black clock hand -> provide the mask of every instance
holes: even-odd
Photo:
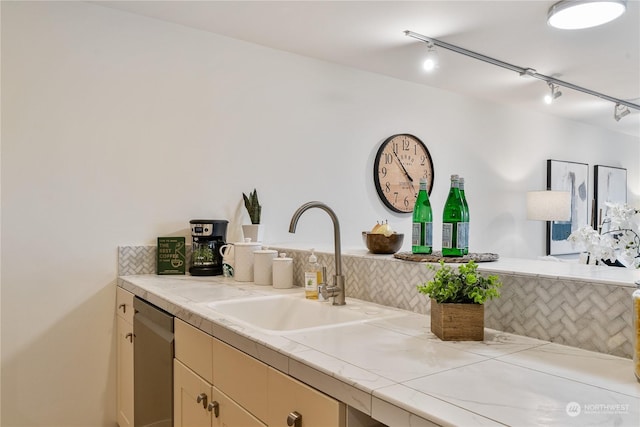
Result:
[[[412,189],[414,193],[416,193],[415,188],[413,184],[413,180],[400,160],[394,148],[392,151],[398,163],[401,167],[405,175],[409,181],[409,184]]]
[[[397,154],[394,149],[393,152],[393,153],[398,162],[402,169],[404,173],[410,182],[413,182],[413,180],[409,174],[397,155]]]

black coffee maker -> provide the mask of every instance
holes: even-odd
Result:
[[[222,256],[219,248],[225,244],[228,220],[204,220],[196,219],[190,221],[192,240],[192,250],[191,261],[189,271],[192,276],[204,276],[221,275],[223,271],[222,266]]]

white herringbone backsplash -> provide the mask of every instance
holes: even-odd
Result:
[[[632,354],[632,312],[631,295],[633,288],[585,281],[553,279],[514,274],[501,274],[503,285],[500,299],[487,302],[485,309],[485,327],[576,347],[630,358]],[[346,278],[347,296],[424,314],[429,314],[428,297],[417,293],[416,286],[430,278],[433,273],[426,269],[423,263],[417,263],[386,257],[343,255],[343,273]],[[156,246],[130,246],[119,248],[118,275],[152,274],[156,272]],[[293,283],[302,284],[303,270],[309,252],[282,248],[273,248],[286,253],[294,259],[294,278],[300,278]],[[335,272],[333,254],[318,253],[318,262],[327,267],[327,277],[332,277]]]

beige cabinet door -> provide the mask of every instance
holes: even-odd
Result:
[[[301,416],[301,422],[296,425],[307,427],[344,427],[346,423],[346,409],[344,404],[274,369],[270,367],[268,371],[268,413],[267,424],[271,427],[286,427],[289,414],[296,413]]]
[[[126,321],[124,317],[120,316],[116,316],[117,320],[117,368],[117,422],[120,427],[132,427],[134,420],[133,415],[134,394],[133,384],[134,386],[133,367],[134,362],[133,355],[133,328],[132,324]]]
[[[216,427],[266,427],[266,425],[256,418],[243,408],[215,387],[213,387],[213,402],[218,405],[217,414],[217,418],[214,411],[213,426]]]
[[[213,357],[215,361],[213,365],[214,385],[216,387],[256,417],[265,421],[267,414],[267,365],[252,357],[214,338],[213,343]]]
[[[211,427],[212,423],[212,412],[208,407],[212,397],[212,386],[184,365],[178,360],[174,358],[174,427]]]

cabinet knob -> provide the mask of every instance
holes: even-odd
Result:
[[[125,339],[128,339],[132,344],[133,340],[133,336],[134,337],[133,333],[128,333],[125,335]]]
[[[208,404],[207,408],[209,412],[213,412],[214,415],[217,419],[219,416],[219,408],[220,406],[218,402],[216,401],[214,401]]]
[[[197,397],[197,403],[202,403],[204,409],[207,409],[208,395],[207,397],[206,393],[200,393]]]
[[[126,314],[126,304],[121,304],[117,307],[120,309],[121,308],[124,314],[125,312]]]
[[[287,417],[287,425],[291,427],[301,427],[302,425],[302,415],[296,411],[292,411],[294,412],[289,413]]]

